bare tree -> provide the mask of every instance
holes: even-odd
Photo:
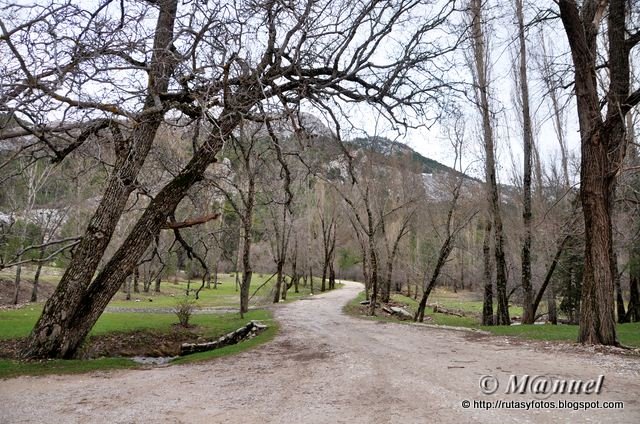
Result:
[[[462,170],[462,149],[464,138],[464,123],[461,117],[457,116],[452,126],[452,130],[449,130],[450,140],[454,150],[454,157],[453,170],[460,166],[460,172],[453,183],[451,189],[451,199],[448,206],[444,226],[444,231],[441,237],[442,239],[436,262],[428,282],[423,289],[423,293],[413,320],[423,322],[425,310],[428,298],[434,288],[443,269],[449,259],[451,253],[455,246],[457,236],[471,221],[477,213],[475,211],[466,216],[459,216],[458,203],[460,197],[465,176]]]
[[[495,146],[489,88],[489,65],[487,61],[487,39],[485,33],[482,6],[482,0],[470,0],[471,28],[472,33],[471,40],[473,53],[472,66],[476,95],[476,106],[482,118],[482,133],[484,145],[485,161],[485,181],[487,193],[489,215],[492,222],[486,224],[485,236],[492,230],[494,235],[494,253],[496,265],[497,325],[510,325],[508,305],[506,263],[504,249],[504,236],[499,193],[496,173],[495,154]],[[485,309],[488,309],[489,299],[489,292],[486,287]],[[484,246],[489,246],[487,239]],[[485,287],[490,283],[486,280]]]
[[[1,140],[31,134],[37,136],[56,161],[62,160],[88,140],[107,140],[113,146],[115,159],[104,193],[57,289],[45,306],[24,351],[24,357],[72,357],[112,297],[189,190],[198,182],[243,119],[252,119],[261,114],[257,104],[284,109],[303,102],[330,112],[346,102],[367,102],[377,107],[384,115],[402,124],[401,107],[411,107],[416,115],[428,115],[443,88],[445,68],[436,66],[437,58],[453,49],[459,40],[438,35],[439,43],[433,43],[433,31],[442,29],[442,25],[455,10],[453,2],[444,2],[441,8],[418,1],[379,2],[309,1],[295,3],[243,1],[231,4],[220,1],[180,3],[176,0],[123,2],[119,13],[107,8],[112,0],[84,9],[71,3],[38,5],[27,18],[16,4],[4,7],[0,23],[2,50],[9,59],[7,80],[13,83],[0,97],[3,109],[32,119],[16,131],[2,133]],[[104,267],[94,276],[110,241],[160,126],[166,117],[178,115],[201,124],[205,135],[179,173],[156,192]],[[386,57],[380,46],[394,49],[398,54]],[[62,122],[48,119],[53,114],[66,117]],[[420,23],[405,18],[422,15]],[[148,23],[150,17],[156,17],[153,29]],[[401,23],[407,31],[394,30]],[[86,88],[94,85],[100,88],[94,92]]]
[[[533,295],[531,263],[532,235],[532,168],[533,134],[529,95],[527,65],[527,50],[526,45],[523,0],[515,0],[515,11],[517,20],[519,49],[518,56],[519,61],[517,82],[520,90],[520,105],[522,109],[522,123],[524,162],[523,183],[523,216],[524,235],[522,243],[521,263],[522,269],[523,309],[522,324],[531,324],[535,321],[533,307]]]

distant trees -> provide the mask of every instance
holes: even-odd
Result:
[[[2,135],[3,140],[24,135],[37,135],[48,155],[61,162],[89,140],[99,140],[113,153],[105,189],[55,293],[48,301],[24,351],[24,357],[71,357],[113,296],[190,189],[200,180],[244,119],[252,120],[264,110],[296,110],[302,102],[330,112],[336,102],[368,102],[393,119],[398,108],[407,107],[427,116],[443,87],[439,76],[446,71],[433,63],[454,47],[457,39],[444,36],[442,24],[455,9],[452,1],[435,8],[420,1],[364,2],[307,1],[294,4],[242,2],[231,7],[226,1],[180,3],[176,0],[126,2],[119,8],[109,1],[96,5],[48,4],[34,6],[29,14],[22,14],[20,4],[8,4],[2,11],[1,48],[7,60],[2,82],[9,88],[0,97],[3,109],[26,120],[20,128]],[[149,201],[113,255],[99,267],[131,194],[137,190],[137,179],[153,145],[159,127],[170,115],[201,123],[204,137],[196,142],[195,152],[165,186],[149,194]],[[438,43],[433,43],[433,31],[438,31]],[[56,121],[49,118],[54,114],[65,119]],[[420,22],[411,21],[413,16],[421,16]],[[394,30],[402,23],[404,32]]]

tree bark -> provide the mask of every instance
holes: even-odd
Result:
[[[491,257],[490,246],[492,225],[490,219],[487,218],[485,225],[483,245],[483,270],[484,282],[483,301],[482,324],[487,326],[495,324],[493,312],[493,287],[491,263]]]
[[[369,285],[371,290],[371,293],[369,307],[369,315],[374,317],[375,313],[376,305],[378,294],[378,270],[376,249],[375,242],[375,229],[373,221],[373,215],[369,204],[368,187],[364,198],[367,215],[367,229],[368,247],[370,270],[370,276],[371,280]]]
[[[612,261],[612,271],[614,279],[615,292],[616,298],[616,311],[617,315],[618,323],[627,323],[627,315],[625,309],[624,302],[621,285],[621,275],[617,269],[617,255],[615,251],[611,257]]]
[[[22,265],[17,265],[16,270],[14,284],[14,294],[12,302],[13,305],[17,305],[19,301],[19,294],[20,290],[21,278]],[[20,256],[19,256],[17,261],[21,261],[22,257]]]
[[[333,261],[331,261],[329,267],[329,289],[331,290],[335,289],[336,277],[335,269],[334,268]]]
[[[553,284],[550,284],[547,290],[547,297],[548,317],[548,321],[553,325],[557,325],[557,312],[556,301],[555,290]]]
[[[620,171],[626,150],[625,129],[625,115],[639,100],[630,100],[629,92],[630,84],[629,53],[630,49],[626,39],[626,0],[612,0],[608,2],[589,0],[582,3],[580,11],[574,0],[559,0],[560,14],[570,47],[574,66],[576,95],[581,139],[581,175],[580,195],[585,222],[585,254],[581,301],[579,341],[584,344],[616,345],[615,309],[614,304],[614,278],[611,265],[611,257],[613,253],[612,232],[612,204],[617,175]],[[598,54],[597,38],[607,4],[608,66],[610,83],[606,95],[607,111],[604,120],[601,113],[596,64]]]
[[[139,270],[137,266],[134,268],[133,275],[133,289],[134,293],[138,293],[140,292],[139,285]]]
[[[39,255],[38,257],[39,261],[36,268],[30,300],[30,302],[37,302],[39,285],[39,282],[43,265],[42,260],[44,257],[46,248],[43,245],[39,250]]]
[[[629,280],[630,290],[630,296],[627,311],[627,322],[640,322],[640,303],[639,284],[637,276],[632,275]]]

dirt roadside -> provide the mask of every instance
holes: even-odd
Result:
[[[506,339],[491,337],[472,341],[462,332],[362,320],[341,314],[341,307],[359,292],[362,285],[347,282],[343,289],[277,307],[275,313],[283,329],[272,343],[236,356],[218,359],[204,364],[70,376],[26,377],[0,381],[0,423],[333,423],[413,423],[520,422],[525,423],[640,422],[640,359],[614,355],[577,353],[547,349],[536,343],[513,343]],[[505,394],[504,389],[511,374],[556,376],[568,379],[593,379],[604,374],[605,379],[601,395],[553,395],[545,401],[624,401],[624,409],[603,410],[493,409],[473,408],[474,401],[537,401],[533,395]],[[479,380],[484,375],[494,375],[502,385],[496,394],[486,395],[480,391]],[[467,399],[472,403],[466,410],[461,404]]]

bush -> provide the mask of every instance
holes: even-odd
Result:
[[[197,307],[196,300],[187,296],[183,296],[177,300],[174,312],[177,316],[179,320],[179,324],[183,327],[188,328],[189,326],[189,321],[193,313]]]

